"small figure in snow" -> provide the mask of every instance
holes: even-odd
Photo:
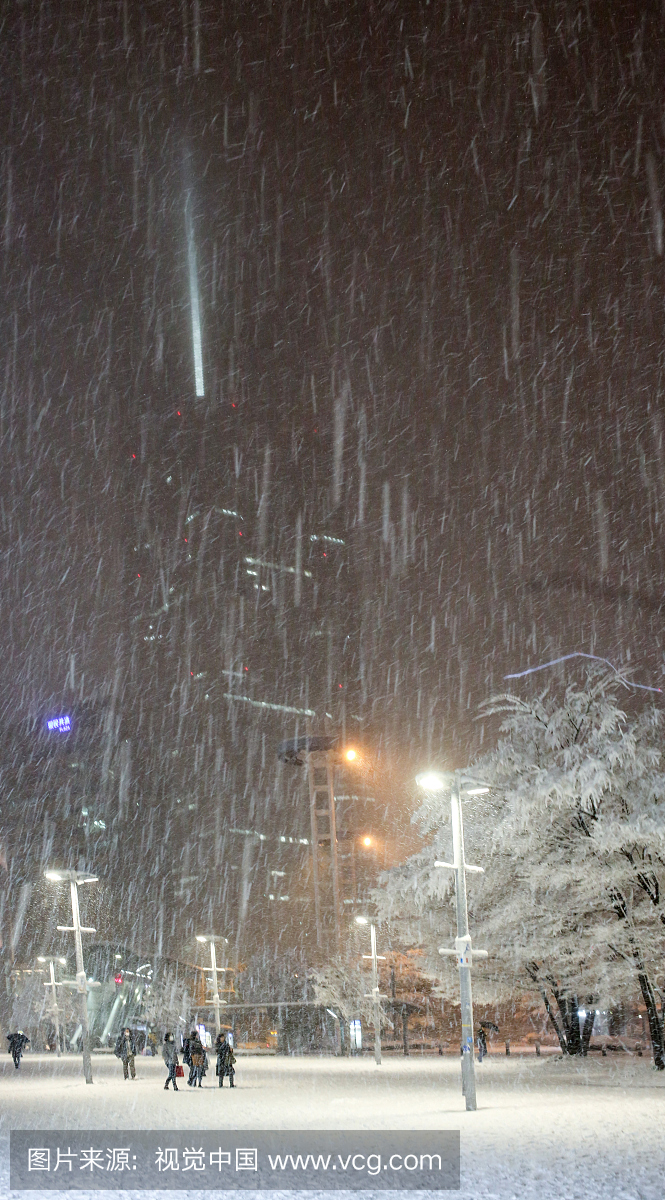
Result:
[[[229,1075],[230,1087],[234,1088],[234,1067],[236,1060],[226,1032],[220,1033],[215,1041],[215,1050],[217,1057],[216,1073],[219,1080],[219,1087],[223,1087],[223,1079],[225,1075]]]
[[[195,1077],[195,1069],[191,1055],[191,1044],[199,1036],[194,1029],[183,1041],[183,1062],[189,1066],[189,1076],[187,1082],[189,1086],[193,1085]]]
[[[132,1080],[136,1080],[135,1067],[135,1056],[137,1052],[135,1036],[133,1031],[126,1027],[121,1032],[116,1039],[115,1050],[115,1055],[122,1061],[124,1078],[126,1081],[129,1077],[130,1070]]]
[[[27,1044],[29,1044],[30,1040],[21,1029],[16,1032],[8,1035],[7,1036],[9,1044],[8,1051],[12,1056],[15,1068],[19,1070],[20,1060]]]
[[[484,1057],[488,1052],[487,1037],[484,1028],[481,1026],[478,1030],[477,1037],[477,1041],[479,1061],[482,1063]]]
[[[178,1091],[176,1079],[176,1069],[179,1063],[174,1036],[172,1033],[166,1033],[162,1050],[162,1056],[168,1070],[168,1075],[164,1087],[168,1091],[169,1082],[173,1082],[173,1090]]]
[[[189,1051],[192,1065],[190,1073],[190,1081],[195,1088],[198,1082],[199,1089],[202,1085],[201,1082],[204,1068],[205,1058],[204,1048],[197,1032],[193,1032],[189,1038]]]
[[[184,1064],[188,1066],[190,1071],[188,1081],[187,1081],[190,1086],[193,1081],[193,1074],[194,1074],[189,1047],[190,1043],[190,1038],[195,1035],[192,1033],[183,1038],[182,1055],[182,1059]]]

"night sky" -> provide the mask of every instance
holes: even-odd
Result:
[[[314,712],[361,743],[380,765],[370,784],[393,824],[406,829],[416,767],[465,764],[494,732],[475,720],[479,703],[507,686],[502,677],[578,649],[632,668],[639,683],[662,684],[665,470],[663,375],[664,11],[657,4],[562,3],[362,2],[40,2],[2,4],[0,213],[1,573],[4,634],[0,686],[5,724],[77,702],[100,706],[108,767],[132,744],[132,851],[158,863],[147,889],[162,912],[175,902],[156,885],[175,795],[195,794],[199,824],[223,840],[225,861],[251,873],[223,832],[232,822],[300,830],[308,815],[294,780],[276,762],[276,742],[303,729],[304,718],[227,701],[225,691]],[[195,397],[186,203],[199,286],[205,396]],[[213,861],[200,859],[201,880],[212,871],[233,925],[238,902]],[[128,821],[113,784],[105,774],[107,813]],[[181,824],[169,834],[178,852],[194,838]],[[246,556],[278,565],[248,577]],[[564,677],[552,672],[521,684],[526,691]],[[261,914],[259,892],[246,911]]]

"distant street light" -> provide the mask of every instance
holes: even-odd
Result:
[[[439,954],[457,957],[460,985],[462,1032],[462,1081],[467,1111],[473,1111],[477,1109],[475,1078],[473,1014],[471,980],[472,954],[487,959],[487,951],[473,950],[469,933],[466,886],[466,872],[483,873],[483,868],[469,865],[465,862],[463,828],[460,795],[463,783],[465,794],[473,796],[487,793],[490,789],[484,782],[459,771],[445,774],[434,771],[428,771],[416,776],[416,783],[427,792],[438,793],[449,789],[451,796],[451,819],[454,860],[452,864],[436,861],[435,866],[453,870],[455,874],[457,936],[455,940],[455,949],[441,948]]]
[[[44,983],[44,986],[51,989],[51,1008],[47,1010],[52,1016],[54,1020],[56,1040],[56,1052],[57,1058],[61,1056],[59,1013],[61,1011],[58,1006],[56,988],[62,984],[56,982],[54,966],[56,962],[62,965],[66,965],[66,959],[62,957],[55,958],[42,956],[38,956],[38,962],[43,963],[48,962],[49,966],[50,980]]]
[[[436,793],[446,789],[446,776],[440,772],[432,771],[427,771],[416,776],[416,783],[424,790],[428,792]]]
[[[217,935],[196,935],[197,942],[204,944],[209,943],[210,947],[212,978],[213,995],[212,997],[215,1014],[215,1023],[217,1036],[221,1031],[220,1006],[227,1003],[220,1000],[218,984],[218,971],[226,971],[226,967],[219,968],[217,965],[216,955],[215,940],[220,941],[228,945],[228,938]]]
[[[82,1034],[82,1052],[83,1066],[86,1084],[93,1084],[91,1061],[87,1003],[88,986],[101,986],[88,983],[84,969],[81,932],[95,933],[95,928],[81,926],[78,896],[78,884],[97,882],[98,878],[89,873],[72,870],[48,870],[43,873],[50,882],[69,882],[73,922],[71,927],[56,926],[59,931],[74,932],[76,953],[76,979],[73,985],[78,993],[80,1002],[80,1015]],[[72,986],[72,981],[63,981],[66,986]]]
[[[376,948],[376,932],[375,925],[363,916],[359,915],[354,919],[358,925],[370,925],[371,955],[362,955],[363,959],[372,959],[372,991],[364,998],[371,998],[373,1002],[374,1048],[375,1065],[381,1065],[381,1012],[380,1001],[384,996],[380,993],[378,979],[378,959],[385,959],[385,956],[378,956]]]

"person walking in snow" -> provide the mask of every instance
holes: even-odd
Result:
[[[194,1080],[194,1076],[195,1072],[191,1057],[190,1044],[191,1040],[196,1037],[196,1032],[194,1030],[183,1039],[183,1061],[189,1068],[189,1077],[187,1083],[191,1086]]]
[[[162,1052],[162,1056],[168,1070],[168,1075],[164,1087],[168,1091],[169,1083],[172,1082],[174,1091],[178,1091],[176,1079],[176,1069],[179,1064],[174,1034],[166,1032]]]
[[[216,1073],[219,1080],[219,1087],[223,1087],[223,1079],[225,1075],[229,1075],[230,1087],[234,1088],[234,1065],[236,1060],[226,1032],[220,1033],[217,1037],[215,1044],[215,1050],[217,1057]]]
[[[189,1052],[191,1057],[192,1067],[189,1081],[195,1088],[198,1082],[199,1089],[202,1085],[201,1081],[203,1073],[204,1063],[204,1048],[197,1032],[190,1034],[189,1043]]]
[[[129,1077],[130,1070],[132,1080],[136,1080],[135,1067],[135,1056],[137,1052],[135,1036],[133,1031],[126,1027],[121,1032],[116,1039],[115,1050],[115,1055],[122,1061],[124,1078],[126,1081]]]
[[[8,1035],[7,1036],[9,1044],[8,1051],[12,1056],[15,1068],[19,1070],[20,1060],[27,1044],[29,1044],[30,1040],[21,1029],[16,1032]]]
[[[483,1058],[488,1054],[488,1047],[486,1031],[482,1025],[478,1028],[477,1039],[479,1060],[482,1064]]]

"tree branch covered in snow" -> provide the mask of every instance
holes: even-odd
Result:
[[[652,706],[630,719],[618,704],[616,676],[592,667],[583,686],[569,685],[561,701],[547,691],[530,702],[513,695],[496,696],[483,710],[504,715],[498,747],[474,764],[473,773],[491,785],[490,795],[463,799],[467,860],[485,866],[485,876],[469,876],[469,908],[474,943],[490,950],[489,964],[474,966],[474,989],[479,996],[535,989],[542,995],[564,1050],[581,1053],[592,1029],[579,1030],[577,1007],[608,1005],[640,992],[647,1009],[656,1065],[664,1067],[662,1010],[657,1012],[655,980],[665,953],[665,822],[665,774],[661,753],[662,717]],[[453,874],[434,867],[435,858],[450,858],[449,795],[428,796],[415,818],[431,846],[389,874],[377,901],[394,928],[426,943],[432,962],[437,948],[452,937]]]
[[[350,964],[342,958],[334,958],[322,968],[310,971],[310,978],[313,982],[316,1001],[335,1010],[347,1021],[360,1017],[368,1024],[372,1024],[374,1011],[372,999],[367,995],[371,990],[371,977],[368,971],[362,971],[359,964]],[[385,1013],[381,1011],[382,1027],[386,1022]]]

